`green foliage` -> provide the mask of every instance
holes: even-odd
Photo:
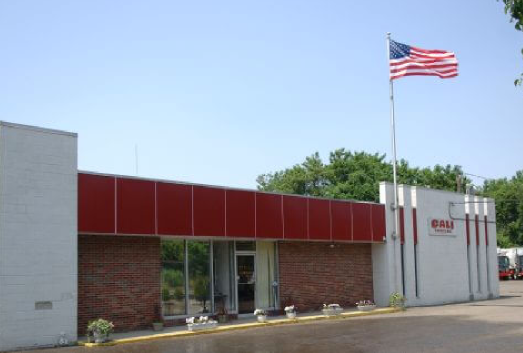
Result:
[[[505,7],[505,13],[510,16],[510,21],[513,22],[516,30],[523,31],[523,0],[503,0]],[[523,82],[523,74],[520,75],[522,76],[514,81],[515,85],[521,85]],[[523,53],[523,49],[521,52]]]
[[[518,171],[515,176],[509,179],[505,178],[489,180],[485,181],[482,192],[484,196],[495,198],[496,206],[497,238],[499,247],[509,247],[523,244],[523,171]]]
[[[161,255],[162,261],[170,261],[183,262],[184,256],[184,240],[170,240],[168,241],[162,241],[161,250]]]
[[[174,287],[181,286],[183,286],[184,282],[184,275],[183,270],[180,269],[164,268],[163,271],[164,282],[168,283]]]
[[[191,241],[187,242],[188,252],[190,279],[194,276],[209,276],[209,254],[210,250],[208,242],[201,242]]]
[[[100,318],[100,319],[89,321],[88,325],[87,330],[90,333],[95,333],[95,332],[102,335],[106,335],[110,334],[113,330],[114,329],[114,325],[113,323],[106,320]]]
[[[197,277],[194,281],[194,293],[195,299],[203,303],[204,302],[208,299],[209,295],[210,288],[209,287],[210,282],[208,277]]]
[[[389,306],[395,308],[403,308],[404,310],[405,306],[406,298],[402,295],[396,292],[394,293],[392,293],[389,297]]]
[[[304,162],[282,171],[261,175],[257,178],[258,188],[263,191],[275,192],[341,199],[351,199],[379,202],[379,182],[384,181],[392,182],[393,178],[392,164],[387,161],[384,154],[348,151],[344,149],[339,149],[330,153],[329,161],[326,165],[317,153],[306,158]],[[443,166],[437,165],[433,168],[423,168],[411,167],[406,160],[399,160],[398,165],[398,182],[405,184],[431,187],[446,190],[455,191],[457,176],[463,174],[460,166]],[[470,181],[464,177],[462,180],[463,186]]]

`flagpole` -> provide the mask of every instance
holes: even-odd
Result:
[[[399,206],[398,197],[397,174],[396,142],[395,129],[394,99],[393,81],[389,76],[390,98],[390,114],[392,149],[393,177],[394,199],[393,205],[394,217],[394,231],[392,235],[392,238],[395,243],[399,233]],[[387,34],[387,53],[390,63],[390,46],[391,34],[389,31]],[[395,289],[399,288],[397,282],[396,268],[394,268]],[[396,250],[394,245],[394,263],[396,267]],[[389,69],[390,71],[390,64]]]

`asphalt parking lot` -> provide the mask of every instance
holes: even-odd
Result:
[[[115,346],[90,348],[76,347],[41,350],[45,353],[121,353],[125,352],[170,353],[182,352],[199,353],[231,353],[242,352],[259,353],[282,352],[319,353],[323,352],[372,353],[468,352],[487,353],[517,352],[523,350],[523,281],[501,282],[501,299],[435,307],[412,308],[403,313],[357,318],[346,320],[332,320],[228,332],[190,337],[160,340]]]

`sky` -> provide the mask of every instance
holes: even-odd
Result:
[[[515,88],[512,81],[523,71],[523,33],[516,31],[503,10],[503,4],[494,0],[439,0],[436,6],[429,1],[273,0],[256,1],[94,0],[74,1],[8,0],[0,1],[0,120],[78,132],[80,170],[129,175],[156,178],[235,187],[256,188],[256,176],[290,167],[317,151],[327,161],[330,152],[338,148],[391,155],[389,90],[386,31],[397,41],[427,49],[445,49],[457,53],[460,76],[445,81],[435,77],[405,77],[394,82],[398,156],[419,167],[447,164],[461,165],[465,172],[492,178],[510,176],[523,168],[523,87]]]

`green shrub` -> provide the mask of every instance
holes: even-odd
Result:
[[[395,292],[391,294],[389,298],[389,306],[395,308],[400,308],[404,309],[405,307],[406,298],[402,295],[396,292]]]

